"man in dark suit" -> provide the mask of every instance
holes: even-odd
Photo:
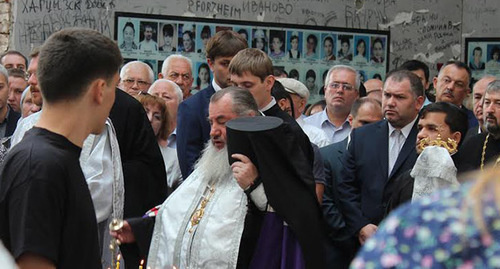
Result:
[[[347,229],[345,222],[339,207],[339,196],[337,186],[340,181],[340,173],[343,166],[342,157],[347,148],[349,138],[347,138],[342,141],[319,149],[324,163],[326,187],[323,196],[323,202],[322,206],[323,214],[328,225],[329,233],[329,239],[327,243],[327,266],[330,268],[348,268],[349,265],[355,253],[355,245],[352,236]],[[377,100],[372,98],[364,97],[354,102],[348,119],[353,130],[364,125],[378,121],[382,119],[382,112],[381,103]]]
[[[7,102],[9,94],[8,72],[4,66],[0,64],[0,138],[7,137],[11,136],[16,128],[17,122],[20,117],[20,113],[15,111],[9,106]]]
[[[438,76],[434,78],[433,83],[434,87],[436,90],[436,102],[448,102],[456,105],[464,110],[468,117],[468,124],[469,128],[477,126],[478,122],[473,112],[462,105],[464,100],[470,92],[470,86],[471,70],[465,63],[458,61],[450,61],[443,66],[439,72]]]
[[[225,30],[219,32],[208,41],[206,49],[207,61],[210,68],[215,77],[209,86],[180,104],[178,109],[177,124],[177,151],[181,173],[185,180],[193,170],[194,164],[199,157],[205,144],[209,140],[210,126],[208,119],[208,107],[210,98],[216,91],[229,86],[229,80],[228,65],[235,54],[239,51],[247,47],[247,42],[237,33],[229,30]]]
[[[350,232],[357,237],[361,245],[376,232],[377,226],[382,219],[385,211],[386,203],[391,194],[392,182],[399,174],[413,167],[417,157],[415,145],[417,130],[417,117],[424,100],[423,86],[419,78],[414,74],[408,71],[396,71],[388,75],[384,86],[382,104],[385,120],[364,126],[352,131],[349,146],[343,157],[344,166],[341,172],[341,181],[338,187],[340,198],[341,209]]]

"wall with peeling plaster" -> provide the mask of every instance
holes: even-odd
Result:
[[[427,62],[435,75],[437,64],[452,59],[460,59],[462,55],[461,47],[463,36],[494,36],[500,34],[499,12],[499,0],[317,0],[241,0],[235,1],[215,0],[45,0],[19,0],[14,2],[14,27],[11,33],[11,46],[26,53],[34,46],[41,44],[51,33],[65,27],[80,26],[94,28],[113,38],[114,11],[212,18],[272,22],[368,29],[391,30],[390,68],[395,68],[406,60],[416,58]]]

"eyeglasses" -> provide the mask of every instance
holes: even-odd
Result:
[[[145,81],[132,79],[125,79],[124,81],[123,79],[123,83],[128,86],[129,86],[133,85],[137,80],[137,85],[140,87],[146,87],[152,84],[150,83]]]
[[[334,83],[330,83],[329,86],[330,88],[337,89],[341,88],[346,91],[351,91],[355,89],[354,86],[346,83],[342,83],[332,82]]]
[[[187,81],[191,79],[191,75],[187,74],[181,74],[173,72],[173,73],[168,74],[168,78],[173,81],[177,80],[180,76],[183,81]]]

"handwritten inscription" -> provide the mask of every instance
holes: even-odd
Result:
[[[260,0],[243,1],[240,6],[232,4],[216,2],[217,1],[192,0],[188,0],[188,11],[198,14],[211,15],[218,14],[224,17],[241,18],[243,14],[248,14],[252,15],[259,14],[290,15],[294,12],[294,5],[290,1],[284,2],[279,2],[271,0]]]
[[[41,44],[53,33],[64,28],[73,27],[82,27],[96,30],[112,38],[112,31],[108,17],[103,11],[96,14],[88,12],[73,12],[63,11],[61,12],[53,12],[34,19],[33,18],[22,20],[17,26],[16,30],[20,45],[29,50],[31,45],[36,45]]]
[[[242,12],[241,8],[229,4],[223,3],[219,3],[214,1],[188,0],[188,11],[195,13],[203,13],[209,15],[219,14],[224,17],[230,17],[241,18],[241,12]]]
[[[20,0],[22,6],[21,11],[23,14],[36,13],[50,12],[59,11],[72,10],[76,11],[98,9],[105,9],[107,10],[115,8],[114,0],[110,1],[100,0]]]

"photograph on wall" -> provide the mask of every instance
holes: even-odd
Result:
[[[193,61],[192,71],[193,77],[192,94],[210,84],[213,78],[206,59],[206,42],[219,30],[232,29],[246,39],[249,47],[260,49],[269,56],[275,67],[282,67],[285,73],[303,83],[310,91],[309,104],[324,99],[324,77],[330,68],[336,64],[350,65],[360,71],[360,75],[366,80],[375,77],[385,78],[388,68],[388,45],[390,36],[388,31],[352,29],[317,26],[226,20],[214,20],[207,18],[192,18],[173,16],[115,12],[114,34],[124,58],[132,60],[141,60],[149,63],[157,75],[161,71],[162,63],[170,54],[182,54]],[[500,70],[500,41],[478,44],[482,49],[482,60],[485,65],[485,70],[476,70],[475,72],[492,72]],[[147,50],[140,49],[140,44],[147,43],[146,40],[150,40]],[[471,59],[474,52],[470,49],[469,54]],[[151,48],[151,44],[156,44],[157,49]]]
[[[370,63],[375,64],[381,64],[385,63],[385,59],[386,59],[385,55],[386,51],[386,41],[384,37],[376,36],[372,36],[371,39],[371,48],[370,59]]]
[[[354,39],[355,48],[354,51],[354,55],[353,60],[354,64],[362,65],[362,66],[367,64],[368,62],[369,40],[368,36],[364,36],[356,35]]]
[[[196,90],[201,90],[209,86],[211,82],[212,76],[209,66],[206,62],[200,62],[196,63],[196,72],[194,77],[195,81],[194,85],[193,85]]]
[[[254,48],[256,48],[262,51],[267,53],[268,45],[268,41],[267,30],[263,29],[253,29],[252,32],[252,43],[251,47]]]
[[[189,53],[195,52],[195,24],[189,23],[182,23],[184,24],[179,24],[179,28],[178,35],[179,33],[178,43],[178,47],[180,52]]]
[[[487,75],[500,76],[500,38],[484,37],[480,37],[476,38],[465,38],[465,52],[464,50],[465,57],[464,62],[468,65],[471,70],[472,74],[472,82],[479,80],[483,76]]]
[[[286,35],[285,31],[275,30],[271,30],[270,33],[270,42],[271,42],[269,50],[269,56],[272,58],[283,58],[285,55],[285,35]]]
[[[242,27],[235,27],[234,30],[236,32],[242,36],[245,40],[247,40],[248,47],[251,47],[251,40],[250,36],[251,30],[250,28]]]
[[[121,30],[117,32],[119,38],[117,39],[119,47],[121,51],[130,52],[138,50],[139,37],[137,29],[139,29],[137,21],[132,19],[127,20],[121,20],[117,28]]]
[[[159,47],[159,51],[167,53],[170,52],[175,52],[177,47],[177,25],[173,23],[168,22],[164,22],[159,24],[160,26],[160,30]]]
[[[321,45],[322,43],[321,50],[321,59],[323,59],[323,61],[332,61],[336,60],[335,51],[336,50],[335,43],[336,36],[334,34],[326,33],[327,34],[322,34],[321,39],[322,40]]]
[[[352,61],[353,57],[353,52],[352,54],[353,49],[352,46],[353,40],[353,36],[351,35],[340,35],[338,36],[337,49],[337,60],[341,62],[343,62]]]
[[[140,24],[140,28],[141,30],[140,35],[139,50],[146,53],[152,53],[158,51],[157,36],[158,23],[157,22],[149,21],[141,21]]]
[[[304,32],[304,52],[303,50],[304,59],[311,60],[315,60],[319,58],[319,50],[318,46],[319,34],[315,32]]]
[[[206,24],[204,25],[199,24],[196,28],[197,32],[196,37],[196,42],[197,52],[200,53],[205,53],[206,47],[207,44],[209,39],[211,38],[215,31],[214,26]]]
[[[296,31],[288,31],[287,34],[287,55],[288,59],[290,59],[297,60],[301,58],[302,44],[302,40],[303,40],[302,36],[302,32]]]

